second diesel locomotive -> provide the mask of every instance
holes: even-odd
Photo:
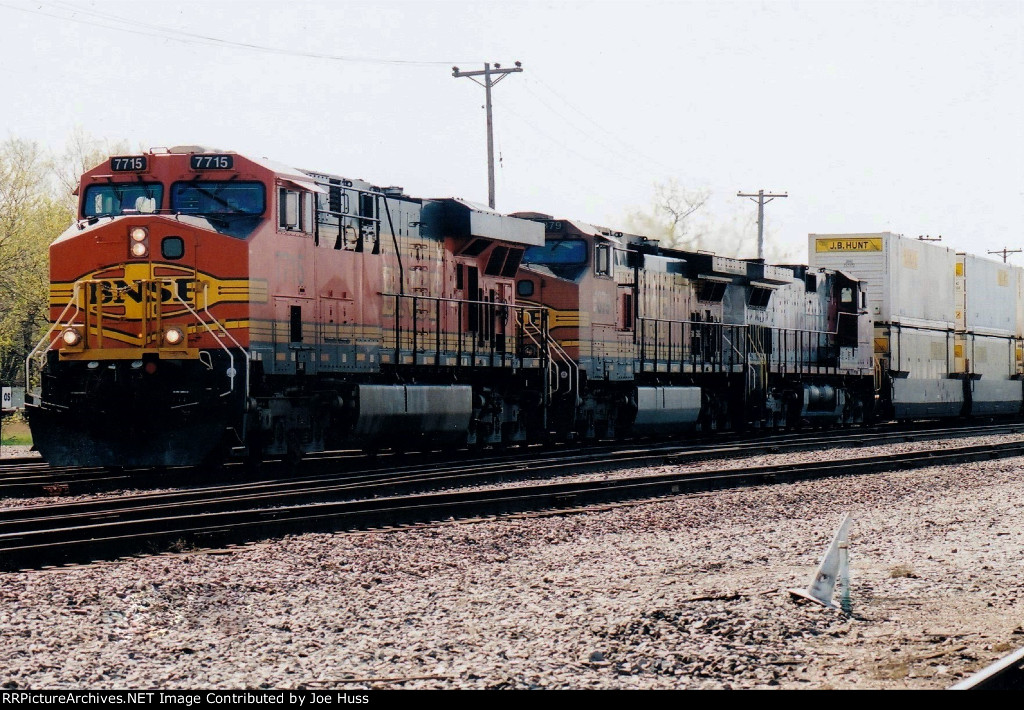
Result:
[[[825,423],[860,423],[873,412],[871,325],[864,312],[865,294],[860,282],[834,270],[783,266],[663,248],[643,236],[623,234],[573,220],[556,220],[546,215],[518,213],[546,224],[546,245],[527,249],[516,286],[520,303],[547,307],[551,337],[569,364],[568,403],[559,411],[557,398],[552,407],[555,424],[585,436],[672,433],[687,428],[704,429],[794,426],[810,421]]]

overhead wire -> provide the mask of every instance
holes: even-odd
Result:
[[[421,60],[393,59],[347,55],[337,55],[271,46],[226,39],[133,20],[59,3],[49,6],[59,12],[46,12],[39,9],[23,7],[0,1],[0,6],[21,12],[113,30],[189,44],[235,48],[286,56],[345,62],[430,67],[457,64],[458,60]],[[58,14],[61,9],[69,11],[72,15]],[[89,15],[96,19],[92,20],[74,15]],[[123,26],[107,24],[103,21],[116,23]]]
[[[624,174],[617,168],[598,160],[567,145],[563,139],[556,138],[519,112],[511,108],[506,104],[502,104],[502,110],[514,115],[525,125],[531,128],[534,132],[553,144],[564,152],[571,154],[583,160],[620,179],[634,181],[637,176],[628,176]]]
[[[620,148],[597,136],[593,131],[582,126],[580,122],[570,118],[555,108],[542,97],[530,88],[530,80],[526,79],[524,89],[549,111],[560,119],[567,126],[586,136],[589,140],[605,149],[609,153],[618,156],[647,171],[651,168],[650,161],[641,156],[638,150],[630,147]]]
[[[467,62],[428,60],[390,59],[347,55],[335,55],[276,47],[227,39],[131,19],[81,6],[61,0],[54,0],[48,7],[57,10],[64,10],[72,14],[66,15],[23,7],[0,1],[0,7],[77,23],[185,43],[235,48],[288,56],[337,61],[416,66],[444,66]],[[645,155],[599,124],[585,112],[572,105],[540,78],[536,77],[536,83],[600,130],[617,140],[625,148],[616,148],[606,141],[600,139],[557,110],[529,87],[529,78],[526,89],[537,101],[567,124],[574,126],[604,148],[640,165],[638,156],[672,170],[654,159]]]
[[[122,17],[60,0],[34,8],[22,7],[0,0],[0,6],[13,10],[96,27],[189,44],[239,49],[285,56],[344,62],[433,67],[464,63],[457,60],[424,60],[392,59],[351,55],[337,55],[285,48],[227,39]],[[586,136],[589,140],[605,149],[606,154],[630,162],[637,175],[628,178],[621,171],[622,165],[615,167],[567,145],[563,139],[556,138],[521,113],[504,104],[502,109],[514,115],[534,132],[557,146],[561,150],[621,179],[634,180],[643,173],[644,177],[650,178],[650,163],[672,172],[674,169],[643,153],[597,122],[586,112],[576,107],[538,76],[530,76],[524,88],[537,102],[567,126]],[[531,87],[533,82],[599,130],[614,139],[622,148],[616,147],[554,107]],[[53,10],[49,13],[41,8]]]
[[[550,86],[539,76],[534,72],[533,78],[536,82],[553,96],[569,108],[581,116],[594,126],[612,138],[627,149],[644,159],[669,171],[673,171],[677,169],[667,165],[657,159],[647,155],[640,151],[633,145],[624,141],[618,133],[609,130],[597,122],[586,112],[578,108],[567,100],[561,93]]]

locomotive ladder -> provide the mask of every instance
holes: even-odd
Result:
[[[568,355],[562,347],[550,334],[547,324],[548,310],[543,307],[539,309],[530,309],[520,324],[521,332],[537,347],[538,353],[545,353],[546,377],[546,394],[548,401],[559,395],[566,396],[578,393],[579,385],[579,367]]]

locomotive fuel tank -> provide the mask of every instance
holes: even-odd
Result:
[[[694,428],[699,418],[702,404],[701,391],[699,387],[637,387],[636,402],[637,410],[631,429],[633,433],[646,435],[669,434]]]
[[[351,433],[357,436],[374,441],[384,441],[400,432],[424,434],[439,442],[463,442],[469,433],[471,419],[473,411],[473,395],[471,386],[389,385],[373,385],[361,384],[356,389],[356,420]]]

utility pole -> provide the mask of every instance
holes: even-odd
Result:
[[[776,194],[766,194],[763,189],[754,194],[737,192],[737,197],[747,197],[758,203],[758,259],[764,260],[764,238],[763,234],[764,228],[764,205],[776,198],[784,198],[788,197],[788,193]]]
[[[1002,255],[1003,261],[1005,263],[1007,263],[1008,255],[1014,253],[1021,253],[1023,249],[1009,249],[1005,247],[1001,250],[993,251],[989,251],[986,253],[995,255],[996,254]]]
[[[514,68],[501,68],[501,64],[495,63],[493,69],[490,63],[485,63],[483,70],[463,72],[457,67],[452,67],[454,78],[467,77],[485,88],[486,100],[487,147],[488,155],[488,192],[490,208],[495,209],[495,190],[494,165],[492,104],[491,95],[492,87],[510,74],[523,71],[520,62],[516,60]],[[477,80],[477,76],[482,76],[484,81]]]

